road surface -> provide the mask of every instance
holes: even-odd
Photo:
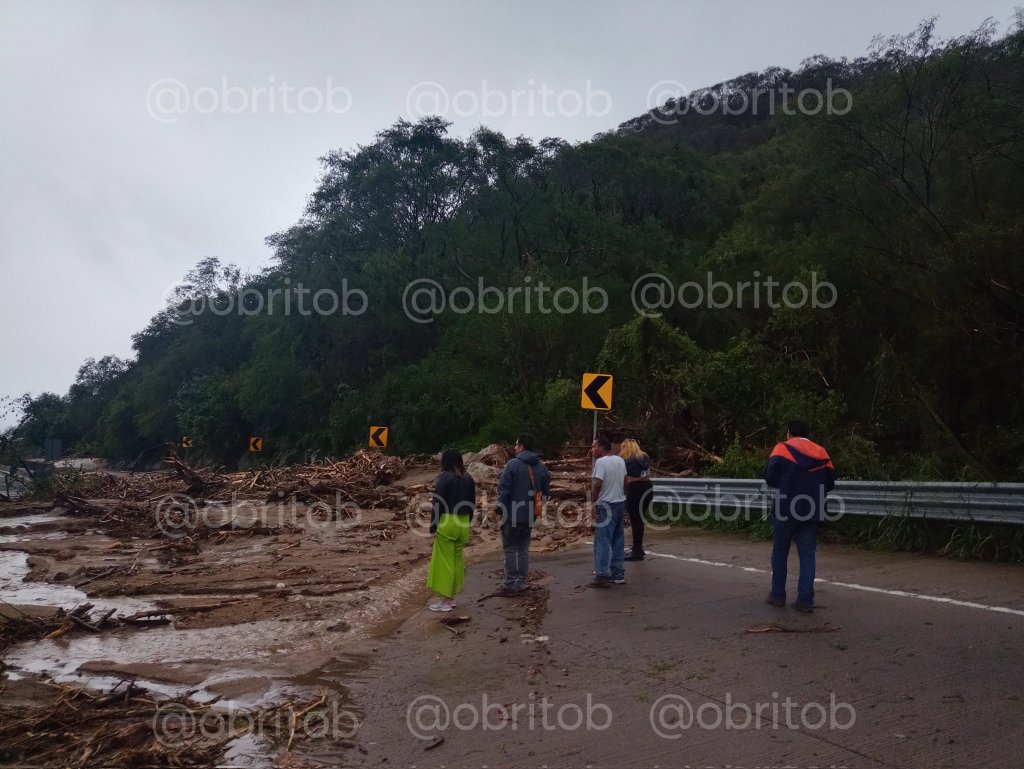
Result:
[[[353,760],[358,766],[429,767],[791,767],[1016,767],[1024,760],[1024,568],[1013,565],[966,563],[922,555],[878,553],[835,547],[819,548],[817,609],[811,616],[767,606],[769,543],[686,530],[653,536],[647,561],[628,565],[627,584],[606,590],[586,589],[592,567],[588,547],[533,559],[541,585],[527,600],[478,599],[494,590],[500,565],[496,559],[471,566],[456,614],[471,619],[447,629],[431,612],[418,611],[389,640],[382,640],[353,694],[365,719]]]

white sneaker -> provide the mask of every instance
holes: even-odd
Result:
[[[429,610],[436,612],[450,612],[454,607],[454,603],[449,599],[444,600],[438,599],[429,605]]]

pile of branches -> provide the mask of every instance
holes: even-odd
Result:
[[[158,496],[180,490],[180,477],[176,472],[166,471],[121,475],[101,472],[97,473],[55,474],[52,489],[56,496],[73,496],[86,499],[112,499],[128,501],[143,501]]]
[[[282,526],[246,525],[228,519],[221,526],[193,520],[198,509],[216,501],[193,498],[182,492],[163,495],[143,502],[98,499],[92,500],[76,496],[58,496],[52,503],[70,515],[80,515],[93,517],[98,528],[110,535],[120,539],[172,537],[172,543],[150,550],[155,551],[170,548],[176,550],[178,555],[198,553],[197,540],[204,539],[223,533],[235,533],[273,535],[281,533]]]
[[[250,496],[260,498],[269,503],[295,500],[307,503],[322,502],[332,507],[339,498],[363,507],[388,506],[401,496],[398,491],[387,487],[406,473],[406,460],[399,457],[362,450],[341,461],[325,464],[298,465],[263,469],[253,472],[227,474],[219,477],[224,481],[224,490],[239,496]]]
[[[0,761],[44,767],[86,766],[91,761],[104,766],[128,767],[145,766],[185,767],[218,765],[222,760],[231,735],[215,741],[188,741],[180,745],[165,745],[154,728],[162,705],[147,696],[147,690],[131,681],[122,681],[107,692],[91,692],[85,689],[46,682],[54,691],[54,699],[46,704],[29,707],[7,704],[0,706]],[[208,706],[189,703],[188,710],[201,714]]]
[[[156,610],[127,615],[114,616],[116,609],[111,609],[92,617],[93,603],[84,603],[67,612],[61,609],[48,616],[30,616],[7,603],[4,614],[0,616],[0,654],[16,643],[33,640],[60,638],[74,632],[100,633],[106,630],[123,627],[149,627],[169,624],[172,620],[166,610]]]
[[[34,617],[18,613],[12,616],[0,615],[0,654],[4,653],[11,646],[24,641],[37,640],[45,637],[59,627],[63,619],[63,612],[60,612],[61,616],[43,617]]]
[[[297,728],[309,714],[327,707],[327,695],[311,703],[298,700],[286,701],[240,718],[217,710],[213,702],[203,704],[184,699],[158,701],[132,680],[123,680],[108,691],[100,692],[43,681],[54,693],[49,702],[29,707],[8,703],[0,704],[0,762],[45,767],[100,765],[114,767],[204,767],[221,765],[230,743],[259,726],[259,736],[269,744],[286,750],[306,736]]]
[[[70,514],[95,517],[100,528],[117,537],[167,537],[166,516],[173,511],[180,495],[183,519],[190,515],[189,507],[197,508],[207,504],[224,504],[228,498],[259,500],[267,504],[293,502],[319,505],[332,517],[346,516],[348,508],[401,507],[404,503],[403,491],[389,485],[406,474],[407,464],[403,458],[367,451],[359,451],[350,457],[334,463],[272,467],[243,472],[226,473],[193,468],[172,453],[164,461],[174,469],[167,473],[150,473],[128,476],[92,475],[86,485],[103,496],[92,496],[77,485],[74,493],[58,492],[53,503]],[[201,538],[236,530],[251,534],[279,534],[278,527],[244,526],[236,527],[230,522],[221,527],[188,527],[191,536]],[[221,502],[211,497],[224,497]]]
[[[88,516],[96,519],[96,523],[100,529],[118,538],[140,537],[145,538],[159,536],[156,513],[156,508],[165,494],[152,501],[130,501],[123,499],[89,498],[78,495],[57,494],[52,506],[63,509],[67,514],[74,516]]]
[[[399,457],[362,450],[345,459],[330,463],[268,467],[257,470],[229,473],[216,473],[190,467],[175,454],[171,454],[163,460],[171,466],[185,487],[177,490],[193,496],[200,494],[232,495],[238,498],[260,499],[269,503],[295,500],[311,503],[318,501],[330,503],[340,494],[349,501],[365,506],[376,504],[387,498],[386,487],[406,472],[406,461]]]
[[[91,473],[55,478],[53,489],[58,500],[78,500],[78,512],[87,513],[89,500],[110,500],[128,503],[153,501],[172,493],[183,493],[192,496],[207,496],[232,493],[245,498],[269,498],[274,491],[289,489],[310,499],[340,490],[346,491],[358,501],[371,502],[375,488],[388,485],[406,473],[406,461],[399,457],[363,450],[345,459],[331,463],[274,467],[231,473],[191,467],[172,451],[163,461],[171,468],[167,471],[117,475],[109,473]]]

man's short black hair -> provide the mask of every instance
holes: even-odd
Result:
[[[788,424],[788,432],[794,437],[809,438],[810,432],[808,424],[801,420],[791,420]]]
[[[607,436],[603,434],[599,434],[595,440],[598,444],[602,446],[605,451],[611,451],[611,442]]]
[[[522,446],[526,451],[534,451],[534,439],[532,435],[527,433],[521,433],[517,439],[517,443]]]

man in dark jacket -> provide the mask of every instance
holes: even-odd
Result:
[[[514,596],[527,590],[527,577],[529,565],[529,548],[532,530],[535,520],[534,502],[535,492],[539,491],[545,503],[550,494],[550,473],[534,450],[534,441],[531,435],[521,434],[516,443],[516,456],[507,463],[500,476],[498,486],[498,512],[501,517],[501,533],[504,552],[504,583],[498,595]]]
[[[796,542],[800,566],[796,601],[791,607],[805,613],[813,612],[816,547],[819,528],[826,518],[826,495],[835,485],[834,467],[825,449],[809,440],[809,429],[806,423],[795,419],[789,425],[786,441],[776,445],[764,468],[764,479],[769,487],[777,488],[773,508],[772,586],[767,602],[776,606],[785,606],[788,557],[792,542]]]

